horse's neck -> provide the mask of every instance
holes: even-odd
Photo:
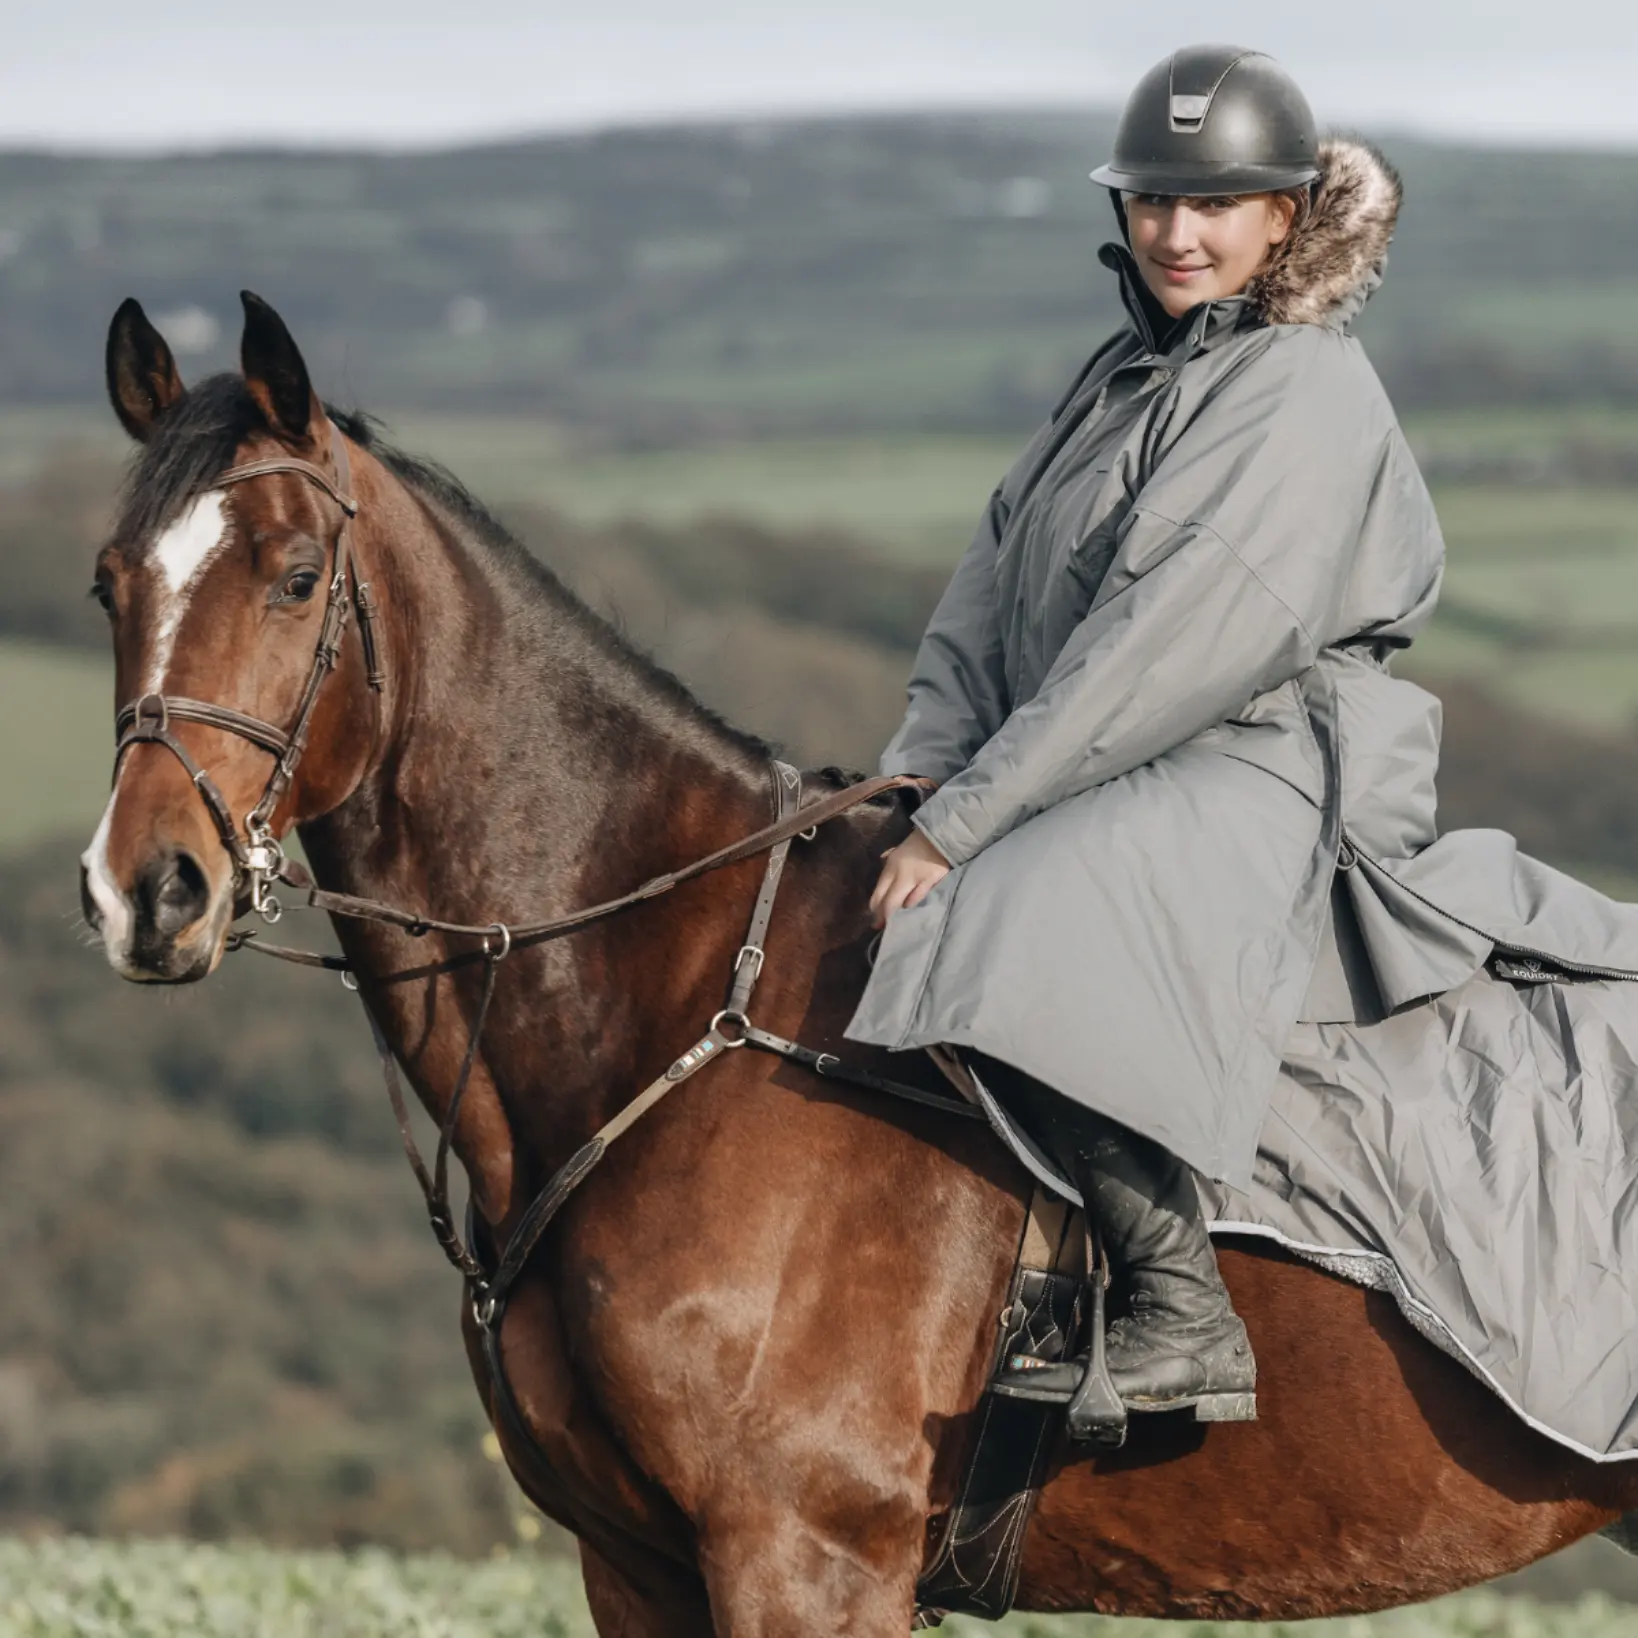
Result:
[[[392,635],[392,697],[383,751],[355,797],[325,823],[327,861],[347,892],[413,884],[439,918],[484,922],[564,908],[585,878],[637,868],[665,852],[679,786],[692,801],[765,799],[767,775],[748,741],[725,729],[548,577],[538,578],[429,509],[413,548],[399,538],[375,548]]]
[[[537,921],[612,896],[766,821],[770,788],[766,761],[627,648],[555,583],[540,582],[437,518],[427,518],[424,539],[377,549],[392,675],[389,722],[375,765],[351,800],[302,834],[322,885],[469,924]],[[585,1014],[584,935],[519,961],[529,980],[501,985],[485,1040],[516,1064],[525,1050],[509,1042],[549,1035],[553,1009]],[[382,1021],[434,1116],[450,1086],[451,1045],[464,1046],[463,1007],[446,1007],[436,1019],[400,985]],[[564,1101],[549,1123],[567,1132],[597,1105],[602,1053],[619,1047],[582,1037],[570,1062],[555,1064],[548,1087],[527,1071],[509,1078],[531,1084],[496,1088],[499,1100]],[[408,949],[402,935],[372,926],[341,923],[342,943],[363,974],[420,965],[471,946],[428,939]]]

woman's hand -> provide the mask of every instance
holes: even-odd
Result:
[[[918,829],[914,829],[903,843],[884,851],[884,864],[869,903],[874,925],[879,929],[885,927],[888,916],[897,909],[918,905],[933,887],[949,873],[951,866],[934,844]]]

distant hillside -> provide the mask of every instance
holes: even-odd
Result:
[[[412,156],[250,153],[151,159],[0,156],[0,403],[85,402],[99,393],[101,336],[117,300],[134,293],[164,318],[193,371],[223,362],[237,337],[235,291],[256,287],[290,317],[334,394],[395,407],[530,408],[627,440],[786,429],[1027,424],[1114,318],[1113,282],[1093,257],[1112,220],[1085,174],[1110,141],[1106,115],[877,118],[624,131]],[[1401,140],[1388,143],[1410,190],[1391,277],[1363,329],[1403,403],[1638,397],[1638,340],[1628,319],[1638,292],[1638,167],[1629,156],[1477,152]]]

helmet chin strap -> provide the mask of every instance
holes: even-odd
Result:
[[[1111,187],[1108,191],[1111,204],[1123,242],[1131,249],[1130,231],[1127,214],[1121,190]]]

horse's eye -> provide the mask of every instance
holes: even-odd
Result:
[[[111,618],[115,615],[116,609],[112,590],[106,582],[99,580],[94,582],[88,593],[101,607],[107,616]]]
[[[311,599],[320,581],[320,576],[315,570],[303,569],[292,573],[284,584],[281,595],[281,601],[294,602],[304,602]]]

